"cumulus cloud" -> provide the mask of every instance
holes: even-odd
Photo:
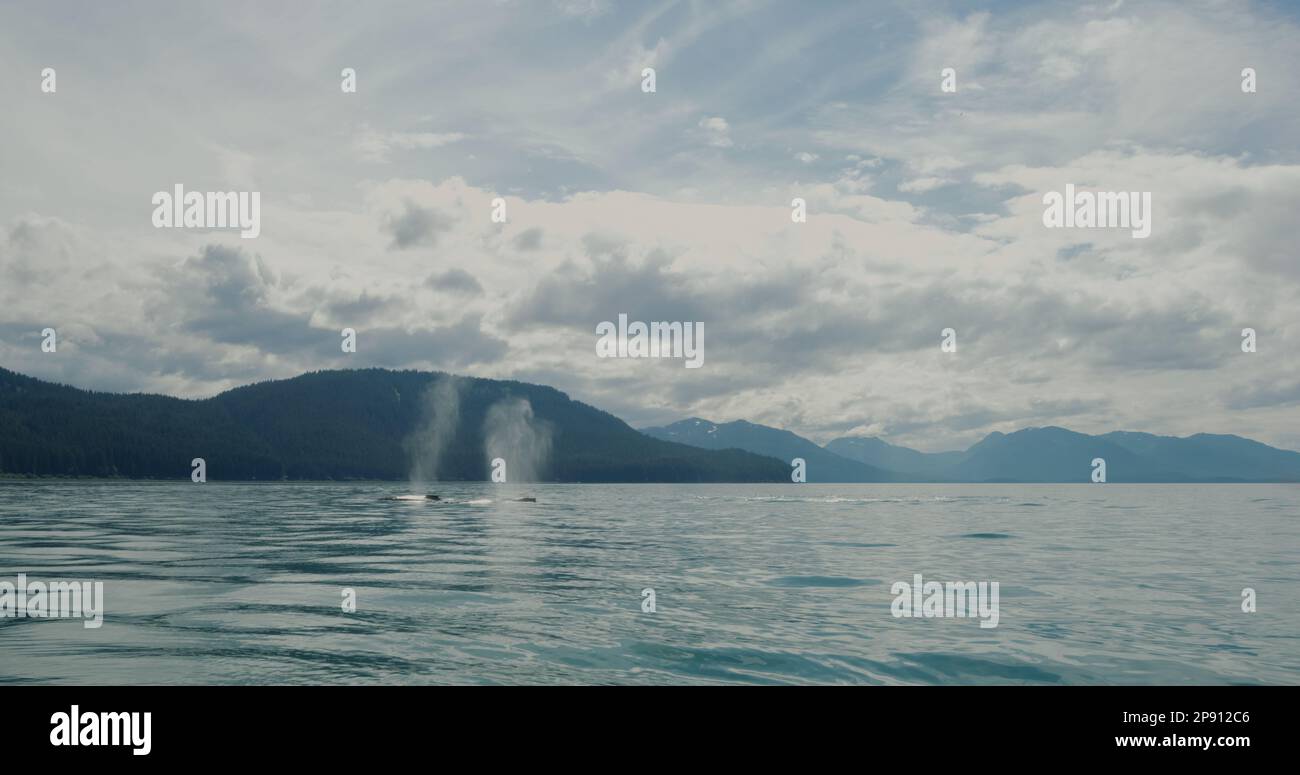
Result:
[[[516,249],[522,251],[531,251],[539,249],[542,243],[543,231],[541,228],[536,227],[525,230],[514,237],[513,243]]]
[[[125,112],[153,118],[178,66],[220,85],[230,77],[213,64],[153,42],[181,34],[167,18],[141,47],[142,63],[182,57],[173,67],[141,65],[128,80],[88,65],[112,59],[110,42],[136,30],[106,10],[62,29],[77,42],[84,86],[53,101],[0,82],[0,99],[16,117],[0,154],[0,364],[84,387],[206,395],[237,384],[314,369],[366,365],[438,369],[547,383],[642,426],[694,415],[765,422],[818,438],[863,431],[932,450],[965,446],[989,431],[1058,423],[1084,431],[1227,432],[1280,442],[1300,439],[1296,370],[1285,346],[1299,335],[1300,281],[1292,224],[1300,199],[1297,21],[1286,9],[1193,2],[1028,6],[955,14],[833,4],[811,16],[801,7],[740,1],[684,6],[592,3],[459,5],[428,35],[401,35],[428,10],[340,8],[338,24],[183,27],[198,51],[249,35],[254,89],[221,91],[222,121],[196,110],[126,130],[110,117]],[[195,190],[262,185],[265,218],[260,238],[150,228],[149,194],[180,179]],[[623,313],[634,319],[704,322],[706,365],[596,358],[594,326]],[[1124,230],[1043,228],[1042,193],[1065,186],[1153,193],[1152,236],[1136,241]],[[53,44],[40,5],[10,9],[0,39],[9,71],[38,72]],[[383,47],[393,65],[365,68],[358,95],[325,94],[320,73],[338,72],[337,51],[356,50],[354,36]],[[49,325],[61,332],[58,357],[40,354],[38,332]],[[358,329],[358,353],[339,352],[341,326]],[[657,67],[659,92],[640,92],[640,70]],[[1259,71],[1258,93],[1239,90],[1243,66]],[[1258,353],[1240,352],[1241,328],[1258,330]],[[957,69],[957,93],[939,90],[941,68]],[[955,328],[958,352],[940,353],[940,331]],[[756,28],[765,42],[740,61],[723,55],[750,46]],[[808,222],[791,222],[791,199],[808,202]],[[508,200],[507,223],[489,219],[495,197]],[[863,29],[878,29],[879,51],[861,49]]]
[[[393,236],[389,249],[405,249],[417,246],[435,244],[439,233],[448,230],[451,226],[451,219],[432,209],[420,207],[409,201],[405,203],[403,213],[389,217],[384,229]]]
[[[453,268],[441,273],[430,276],[425,283],[427,287],[439,291],[475,296],[484,294],[483,287],[475,277],[465,270]]]

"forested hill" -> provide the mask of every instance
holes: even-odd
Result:
[[[532,450],[537,479],[550,481],[646,482],[789,481],[787,463],[739,450],[706,450],[647,437],[610,414],[571,399],[553,388],[510,381],[455,377],[451,409],[434,402],[442,373],[374,369],[320,372],[238,388],[205,400],[186,400],[157,395],[100,393],[54,384],[0,369],[0,474],[189,478],[194,457],[206,460],[208,480],[350,479],[408,479],[415,465],[445,480],[485,480],[491,475],[485,439],[489,418],[502,425],[502,415],[524,430],[509,426],[496,437],[493,455],[511,461],[519,446]],[[437,437],[445,440],[437,456],[427,453]],[[520,399],[526,400],[532,415],[521,420]]]

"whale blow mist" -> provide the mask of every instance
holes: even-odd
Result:
[[[441,460],[456,434],[459,421],[461,384],[458,378],[449,375],[441,378],[429,386],[421,396],[421,418],[418,426],[404,442],[410,463],[410,482],[415,483],[437,481]]]
[[[484,423],[485,451],[490,471],[493,459],[500,458],[506,462],[507,482],[539,481],[544,475],[551,451],[551,431],[548,423],[535,418],[531,404],[526,398],[509,398],[494,404],[487,412]]]

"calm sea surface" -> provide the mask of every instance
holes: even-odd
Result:
[[[569,485],[231,484],[0,481],[0,580],[102,580],[106,611],[102,628],[85,629],[80,620],[0,619],[0,683],[854,683],[858,684],[1075,683],[1300,683],[1300,485]],[[999,625],[983,630],[975,618],[894,618],[890,586],[919,572],[928,581],[997,581],[1000,586]],[[456,502],[385,500],[426,490]],[[1245,587],[1257,591],[1257,613],[1240,610]],[[643,613],[641,591],[654,588],[656,611]],[[342,611],[344,588],[355,590],[357,612]]]

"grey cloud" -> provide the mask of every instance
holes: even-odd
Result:
[[[410,201],[406,201],[402,214],[390,217],[384,227],[385,231],[393,236],[389,248],[399,250],[420,246],[435,246],[439,234],[451,229],[455,220],[431,208],[423,208]]]
[[[74,231],[68,224],[53,218],[41,218],[28,215],[17,218],[8,231],[6,240],[0,247],[0,270],[9,289],[50,283],[58,274],[72,268],[79,254]],[[0,287],[0,295],[6,289]]]
[[[475,277],[467,271],[457,268],[453,268],[439,274],[432,275],[425,280],[426,287],[439,291],[443,291],[473,296],[481,296],[484,292],[483,287]]]
[[[356,298],[335,299],[326,303],[326,307],[332,319],[352,327],[369,322],[380,312],[397,310],[406,306],[406,301],[393,296],[373,295],[364,290]]]
[[[523,251],[533,251],[539,249],[542,241],[543,229],[535,227],[525,230],[514,237],[513,244],[516,250]]]
[[[450,326],[432,330],[409,331],[397,328],[383,328],[358,331],[357,360],[370,365],[390,367],[400,367],[428,363],[439,369],[458,368],[476,364],[492,363],[504,357],[508,351],[507,343],[482,331],[480,316],[471,315]]]
[[[630,320],[655,321],[702,321],[715,330],[745,321],[755,315],[795,309],[805,298],[809,276],[801,271],[769,278],[722,277],[714,280],[672,270],[672,257],[660,250],[648,251],[639,263],[629,256],[628,245],[590,233],[583,240],[588,259],[586,267],[570,261],[540,281],[511,312],[506,323],[516,330],[538,325],[566,326],[591,331],[600,321],[615,320],[619,313],[627,314]]]
[[[207,246],[200,255],[183,264],[181,277],[193,287],[186,310],[184,329],[221,343],[252,346],[265,353],[294,358],[306,366],[326,361],[336,366],[363,364],[387,366],[433,363],[449,367],[492,362],[504,356],[508,348],[505,342],[481,331],[481,316],[468,316],[448,327],[411,331],[403,328],[356,326],[358,342],[356,355],[341,353],[339,331],[310,325],[310,312],[285,311],[272,305],[269,299],[274,275],[262,260],[223,246]],[[358,299],[330,306],[332,312],[351,309],[362,315],[374,314],[392,300],[363,293]]]
[[[272,306],[267,298],[274,283],[270,270],[260,258],[249,257],[241,250],[210,244],[201,253],[183,264],[176,279],[177,294],[187,302],[181,310],[184,329],[222,343],[254,346],[263,352],[286,354],[309,352],[320,346],[321,337],[327,333],[309,326],[310,313],[286,312]],[[165,315],[170,311],[170,298],[166,307],[157,308],[154,314]]]
[[[595,259],[591,271],[585,271],[574,263],[567,263],[543,279],[513,310],[506,322],[517,330],[540,324],[592,328],[601,321],[614,319],[620,312],[641,320],[700,320],[707,310],[709,301],[692,290],[687,276],[667,271],[671,260],[661,254],[649,257],[638,266],[622,255],[605,253],[605,257]]]
[[[154,335],[123,331],[104,326],[88,327],[84,325],[58,326],[58,353],[50,354],[41,351],[41,326],[18,323],[0,323],[0,341],[9,345],[6,367],[41,379],[100,390],[118,392],[146,392],[160,379],[175,377],[185,381],[200,381],[219,384],[242,380],[253,381],[265,376],[262,362],[248,359],[225,362],[214,359],[211,345],[182,341],[165,344]]]
[[[1234,388],[1224,393],[1220,400],[1227,408],[1235,410],[1244,410],[1275,407],[1292,406],[1300,403],[1300,381],[1295,378],[1281,382]]]

